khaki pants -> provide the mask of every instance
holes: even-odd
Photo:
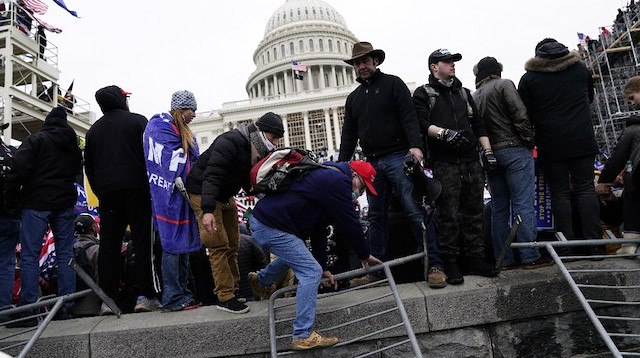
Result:
[[[226,203],[217,202],[214,214],[217,229],[212,236],[207,232],[202,225],[203,213],[201,207],[201,195],[190,194],[190,205],[196,214],[197,218],[201,241],[209,250],[209,258],[213,276],[215,283],[214,293],[221,302],[227,301],[234,297],[234,291],[238,288],[239,280],[238,257],[239,239],[238,216],[237,208],[233,197]]]

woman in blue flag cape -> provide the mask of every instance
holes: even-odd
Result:
[[[144,151],[151,192],[155,225],[159,233],[162,249],[162,272],[163,284],[162,303],[164,311],[178,311],[196,308],[203,305],[194,299],[187,287],[187,280],[189,273],[189,253],[200,250],[201,245],[196,218],[189,204],[188,196],[183,186],[192,165],[199,155],[199,150],[194,137],[188,125],[195,116],[197,105],[193,94],[187,90],[173,93],[170,112],[157,114],[151,118],[144,132]]]

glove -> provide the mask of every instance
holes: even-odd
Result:
[[[469,141],[462,133],[455,130],[449,129],[443,129],[441,134],[439,132],[437,138],[443,140],[449,145],[456,150],[462,150],[468,145]]]
[[[527,149],[532,150],[534,147],[535,146],[533,138],[525,138],[523,139],[524,145]]]
[[[484,169],[488,172],[492,172],[496,170],[497,170],[498,166],[497,160],[491,149],[485,149],[482,154],[482,160]]]

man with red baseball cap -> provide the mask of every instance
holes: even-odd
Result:
[[[293,323],[293,335],[292,348],[297,351],[334,345],[338,342],[338,337],[326,337],[312,329],[315,317],[317,290],[322,277],[329,278],[329,282],[332,286],[337,287],[332,274],[327,268],[327,248],[326,227],[331,223],[339,235],[346,240],[366,268],[381,263],[378,259],[371,255],[352,202],[352,198],[357,198],[366,190],[371,195],[377,195],[373,185],[376,171],[368,162],[354,161],[349,164],[343,162],[337,163],[325,162],[324,165],[337,168],[319,168],[306,173],[298,180],[293,180],[287,192],[267,195],[256,204],[250,222],[253,240],[259,245],[269,249],[277,258],[261,271],[249,273],[248,278],[256,296],[261,296],[265,288],[275,282],[288,268],[292,269],[299,282],[296,295],[296,317]],[[305,245],[303,238],[311,237],[312,254]]]

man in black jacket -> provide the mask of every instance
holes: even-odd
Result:
[[[190,205],[197,217],[201,242],[207,246],[215,285],[214,292],[218,298],[217,309],[232,313],[247,313],[250,308],[237,300],[236,293],[240,279],[238,264],[239,235],[237,209],[233,196],[243,187],[248,193],[250,187],[249,172],[253,166],[277,145],[278,141],[284,134],[283,122],[280,116],[269,111],[254,124],[242,124],[235,129],[224,133],[217,137],[208,149],[203,152],[187,177],[186,188],[190,194]]]
[[[377,68],[385,59],[385,51],[374,48],[369,42],[360,42],[353,45],[352,58],[344,61],[353,66],[358,76],[357,81],[361,84],[347,98],[338,161],[347,161],[352,158],[358,141],[367,160],[375,169],[377,174],[374,184],[378,196],[367,196],[369,203],[369,237],[372,254],[384,261],[388,259],[389,232],[387,223],[392,187],[396,190],[404,211],[411,223],[411,229],[416,240],[419,252],[423,250],[423,236],[422,229],[424,217],[423,210],[412,200],[411,193],[414,184],[404,173],[404,159],[409,151],[420,163],[423,158],[418,122],[411,98],[410,92],[405,84],[399,77],[383,73]],[[446,283],[438,250],[435,240],[428,240],[429,267],[430,271],[429,280],[430,284],[439,287]],[[383,273],[379,271],[350,281],[352,286],[362,285],[380,280]]]
[[[138,312],[151,311],[161,309],[157,297],[159,285],[152,262],[151,200],[146,170],[142,138],[147,122],[144,116],[130,112],[128,104],[128,93],[116,86],[111,85],[98,90],[95,95],[97,101],[104,115],[92,125],[86,136],[85,157],[85,167],[90,186],[99,200],[99,211],[101,222],[101,245],[98,258],[99,264],[99,284],[108,296],[115,299],[122,274],[122,266],[113,263],[119,262],[122,242],[128,225],[131,229],[131,234],[136,257],[136,273],[137,285],[140,291],[134,310]],[[110,314],[110,309],[104,303],[100,314]]]
[[[0,198],[2,198],[0,209],[0,225],[3,229],[0,232],[0,307],[4,307],[13,304],[13,290],[15,274],[16,254],[16,246],[19,240],[20,226],[20,212],[17,203],[5,203],[6,178],[15,166],[14,160],[15,148],[5,145],[0,134]],[[10,125],[6,123],[0,126],[0,133]]]
[[[15,202],[18,196],[22,209],[22,221],[20,237],[21,247],[21,297],[18,305],[34,303],[38,299],[39,283],[39,260],[44,236],[50,225],[55,241],[58,266],[58,294],[62,296],[75,292],[76,274],[67,264],[73,256],[74,233],[73,224],[75,218],[74,207],[77,200],[77,191],[74,184],[76,175],[81,171],[82,157],[75,132],[68,124],[65,110],[61,107],[56,107],[49,114],[39,132],[29,135],[18,149],[15,156],[15,170],[11,172],[7,181],[7,196],[11,196],[9,202]],[[71,303],[67,303],[58,313],[60,318],[69,318]],[[18,325],[37,325],[36,319],[30,319]]]
[[[434,177],[442,183],[442,192],[437,201],[439,212],[437,220],[438,235],[438,243],[443,255],[445,273],[450,284],[463,284],[464,278],[457,261],[461,246],[464,247],[469,274],[492,277],[498,273],[485,261],[482,218],[484,177],[478,158],[478,142],[483,148],[483,160],[487,166],[495,164],[488,137],[481,117],[469,92],[455,76],[455,62],[461,60],[462,56],[458,53],[452,54],[446,49],[438,49],[429,55],[429,82],[414,91],[413,100],[423,133],[427,136],[430,158],[430,163]],[[462,222],[459,227],[458,213],[462,213]]]
[[[594,92],[591,74],[582,62],[579,54],[574,51],[570,53],[567,47],[553,39],[547,38],[537,44],[534,57],[527,61],[525,65],[526,72],[521,78],[518,90],[525,105],[535,132],[535,140],[538,151],[538,159],[542,165],[545,178],[548,182],[551,196],[551,201],[556,230],[563,233],[568,239],[574,238],[572,225],[571,185],[575,194],[580,215],[583,236],[587,239],[601,239],[601,229],[599,223],[599,206],[593,183],[594,177],[594,160],[598,150],[593,129],[590,106]],[[597,254],[603,253],[603,246],[588,246],[588,253]],[[570,254],[568,248],[561,253]]]

